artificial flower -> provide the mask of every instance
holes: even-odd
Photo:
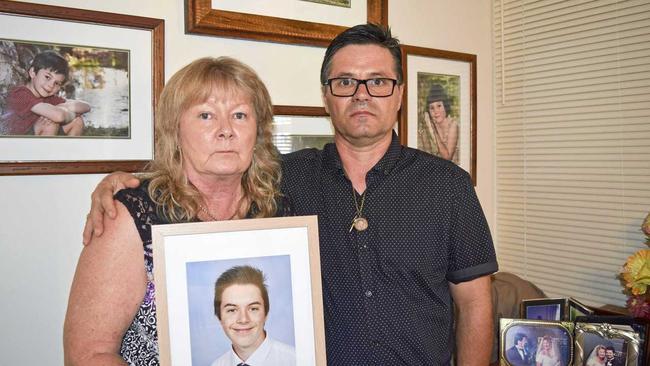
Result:
[[[633,316],[643,318],[650,319],[650,291],[647,290],[650,285],[650,249],[641,249],[628,258],[620,274],[620,278],[628,295],[628,299],[626,303],[628,309]],[[646,236],[646,244],[650,246],[650,213],[646,215],[641,225],[641,230]]]
[[[631,314],[635,317],[650,318],[650,305],[646,300],[644,296],[630,296],[627,301],[627,307],[630,311]]]
[[[643,249],[645,250],[640,250],[628,258],[621,274],[627,288],[629,288],[633,295],[641,295],[646,293],[648,285],[650,285],[650,249]]]

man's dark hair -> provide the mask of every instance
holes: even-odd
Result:
[[[398,38],[392,37],[389,27],[369,23],[354,26],[337,35],[327,48],[322,65],[320,79],[322,85],[326,85],[331,65],[333,56],[342,48],[349,45],[376,45],[387,49],[391,54],[394,61],[398,84],[403,82],[401,51]]]
[[[514,339],[514,343],[516,344],[525,338],[527,338],[527,335],[523,333],[516,333]]]
[[[609,350],[613,351],[615,354],[615,350],[614,347],[611,346],[607,346],[606,349],[606,351]]]
[[[426,107],[427,112],[428,112],[430,104],[437,101],[441,101],[445,109],[446,116],[449,116],[451,112],[451,108],[449,98],[445,90],[441,85],[436,83],[436,84],[431,85],[427,98]]]
[[[68,80],[69,72],[69,66],[67,60],[58,53],[52,50],[48,50],[37,54],[32,61],[30,68],[36,73],[42,69],[50,70],[56,73],[62,74],[65,78],[64,81]]]

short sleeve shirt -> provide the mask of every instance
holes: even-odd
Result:
[[[310,148],[284,156],[283,193],[289,197],[296,215],[318,215],[328,365],[444,365],[449,362],[455,345],[453,329],[453,305],[448,282],[459,283],[493,273],[498,269],[493,245],[488,226],[468,174],[453,163],[417,150],[401,146],[394,133],[391,145],[383,157],[366,175],[367,186],[362,214],[370,224],[365,231],[350,230],[356,211],[352,185],[345,175],[335,144],[328,144],[322,151]],[[355,193],[358,205],[363,197]]]
[[[37,97],[25,86],[19,86],[10,90],[7,97],[7,113],[3,116],[0,128],[0,133],[6,135],[24,135],[30,132],[35,122],[40,116],[30,110],[37,104],[44,103],[55,105],[62,104],[67,100],[55,95],[44,98]]]

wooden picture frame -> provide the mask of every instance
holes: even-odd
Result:
[[[154,271],[160,355],[160,361],[163,366],[186,364],[209,364],[217,358],[231,352],[231,337],[226,337],[214,310],[215,282],[224,272],[239,266],[249,266],[263,271],[269,296],[268,312],[262,326],[273,339],[295,349],[296,365],[326,366],[326,361],[317,216],[292,217],[237,220],[152,226],[153,254],[156,265]]]
[[[212,7],[212,0],[185,0],[185,27],[186,33],[248,39],[263,41],[319,46],[327,46],[333,38],[347,28],[343,26],[271,16],[253,14],[244,12],[221,10]],[[388,25],[388,0],[367,0],[367,18],[357,23],[371,22],[384,25]]]
[[[330,121],[329,116],[324,107],[292,106],[274,106],[273,141],[280,153],[285,154],[306,148],[315,148],[322,149],[325,143],[333,142],[334,131]]]
[[[398,128],[401,144],[416,148],[438,155],[433,123],[426,120],[429,116],[426,105],[428,99],[435,98],[434,102],[445,98],[447,116],[457,124],[457,135],[456,146],[449,149],[454,152],[451,159],[470,174],[474,185],[476,185],[476,164],[477,88],[477,62],[476,55],[407,45],[402,45],[402,65],[405,84]],[[450,129],[446,131],[446,138],[453,135]]]
[[[83,46],[111,49],[123,49],[129,52],[129,64],[128,108],[130,128],[128,138],[116,139],[73,138],[69,136],[38,137],[25,135],[0,138],[0,175],[69,174],[102,173],[119,170],[131,172],[141,170],[153,157],[155,107],[164,83],[164,20],[144,17],[55,6],[0,0],[0,21],[9,28],[3,32],[3,39],[70,47]],[[32,29],[28,35],[23,29]],[[9,89],[10,85],[4,85],[5,89]]]

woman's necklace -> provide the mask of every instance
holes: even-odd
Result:
[[[199,209],[212,221],[221,221],[217,218],[201,204],[199,204]],[[236,217],[237,213],[237,209],[234,214],[233,212],[233,215],[226,219],[224,220],[231,220]]]
[[[356,210],[356,214],[353,219],[352,224],[349,230],[350,233],[353,228],[360,232],[361,232],[367,229],[369,225],[367,219],[363,217],[362,212],[364,207],[367,190],[367,188],[364,192],[361,197],[361,202],[360,206],[357,202],[356,193],[353,186],[352,188],[352,192]]]

